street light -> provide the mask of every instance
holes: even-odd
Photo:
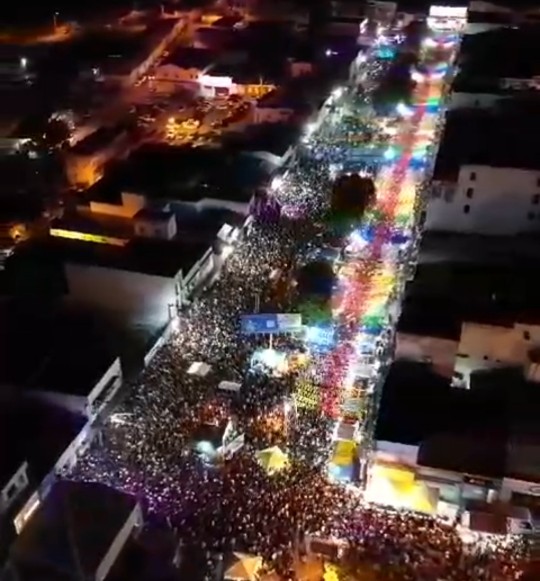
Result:
[[[55,32],[58,26],[57,19],[59,15],[59,12],[54,12],[53,15],[53,27]]]
[[[21,68],[26,69],[28,64],[28,59],[25,57],[21,57],[20,60],[20,64]]]

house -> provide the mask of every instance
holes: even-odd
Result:
[[[540,168],[535,152],[537,148],[539,131],[532,111],[537,110],[534,103],[510,102],[508,108],[502,107],[491,110],[467,110],[453,111],[448,114],[434,169],[432,190],[426,209],[425,228],[429,231],[444,231],[477,234],[510,236],[515,234],[540,231],[540,223]]]
[[[536,387],[511,370],[498,369],[475,374],[470,391],[453,388],[448,380],[438,375],[424,363],[402,362],[393,363],[384,385],[375,435],[374,470],[381,466],[393,470],[406,472],[411,481],[434,490],[436,510],[447,505],[454,506],[454,512],[465,502],[502,500],[521,506],[538,500],[540,476],[535,459],[540,441],[533,417],[540,404]]]
[[[104,581],[124,546],[132,535],[136,535],[143,523],[142,510],[135,498],[101,484],[66,481],[56,482],[47,497],[43,499],[11,548],[7,570],[10,579],[63,579],[77,581],[82,578]]]
[[[123,381],[123,373],[118,356],[110,345],[99,320],[77,309],[57,308],[42,312],[40,305],[25,304],[24,308],[17,303],[9,303],[9,308],[2,309],[1,322],[10,340],[1,345],[4,362],[0,382],[4,389],[23,390],[28,397],[63,409],[78,416],[93,420],[117,392]]]
[[[189,87],[198,88],[199,77],[205,73],[218,58],[218,53],[212,50],[203,48],[183,47],[179,47],[163,60],[157,68],[154,74],[154,79],[156,83],[170,83],[183,85]]]

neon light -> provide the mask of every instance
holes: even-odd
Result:
[[[128,240],[119,238],[105,236],[62,229],[54,229],[50,229],[50,235],[54,237],[76,240],[87,242],[117,246],[125,246],[128,242]]]

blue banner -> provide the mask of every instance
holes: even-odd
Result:
[[[250,315],[244,315],[240,317],[241,330],[242,334],[268,334],[279,333],[296,332],[301,330],[301,314],[252,314]]]

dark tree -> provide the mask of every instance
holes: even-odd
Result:
[[[334,215],[349,217],[353,219],[357,219],[361,217],[367,208],[375,199],[375,185],[373,179],[369,177],[363,177],[357,174],[343,175],[337,178],[333,185],[331,193],[331,210]]]
[[[296,277],[298,294],[308,297],[312,300],[316,297],[318,301],[326,302],[331,297],[335,280],[335,275],[333,269],[332,264],[323,260],[316,260],[306,264],[299,269]]]

